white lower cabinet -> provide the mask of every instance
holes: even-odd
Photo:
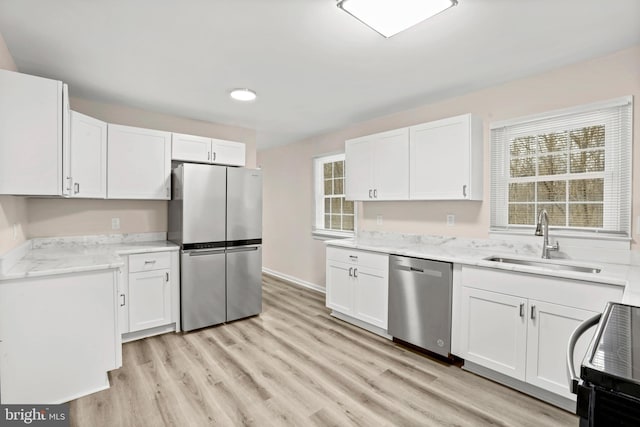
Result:
[[[117,329],[116,295],[118,278],[116,270],[110,269],[3,281],[0,287],[0,382],[1,404],[60,404],[110,387],[106,373],[121,366],[121,337]]]
[[[388,318],[388,255],[333,247],[327,247],[326,279],[326,305],[333,310],[383,330],[387,330]]]
[[[474,267],[463,267],[459,291],[454,289],[454,293],[459,292],[459,329],[451,331],[459,344],[459,356],[474,364],[522,382],[525,391],[546,399],[545,393],[562,398],[551,402],[569,408],[569,402],[575,401],[575,396],[569,390],[570,383],[566,365],[566,353],[570,335],[580,323],[603,310],[608,301],[621,301],[623,288],[618,286],[537,275]],[[583,334],[575,347],[574,365],[579,367],[595,330],[593,327],[590,332]],[[536,389],[543,390],[541,395]]]
[[[526,323],[524,317],[526,299],[472,288],[463,287],[462,334],[465,345],[463,357],[467,360],[474,362],[499,372],[524,381],[525,377],[526,339]]]
[[[158,252],[134,254],[128,256],[126,267],[123,271],[125,278],[122,282],[119,295],[119,309],[120,333],[124,334],[125,341],[174,330],[179,332],[179,310],[178,257],[175,251]]]

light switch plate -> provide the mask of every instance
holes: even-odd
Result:
[[[111,226],[112,230],[119,230],[120,228],[120,218],[112,218],[112,224]]]

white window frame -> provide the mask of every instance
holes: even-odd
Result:
[[[314,213],[312,231],[312,235],[316,238],[324,240],[340,238],[347,238],[354,237],[357,226],[357,202],[354,202],[354,232],[328,229],[324,228],[324,176],[323,172],[325,163],[331,163],[337,161],[345,161],[346,168],[345,152],[333,153],[313,157],[314,196]]]
[[[509,182],[557,181],[575,179],[577,174],[571,174],[567,163],[567,174],[562,174],[516,178],[510,178],[510,154],[508,141],[527,134],[510,134],[509,129],[514,126],[536,122],[540,122],[533,132],[538,135],[566,131],[576,123],[583,127],[604,125],[605,129],[616,125],[616,121],[599,118],[585,121],[584,117],[575,118],[580,114],[629,105],[633,116],[633,96],[629,96],[611,100],[504,121],[492,123],[490,127],[492,135],[491,140],[491,182],[492,192],[491,199],[490,232],[502,234],[528,234],[533,232],[535,225],[524,225],[508,224],[508,206],[501,208],[509,203]],[[631,120],[625,132],[628,137],[620,143],[613,140],[611,135],[605,131],[605,171],[580,174],[580,179],[599,178],[604,177],[603,216],[603,229],[595,229],[572,227],[550,227],[556,235],[602,239],[613,239],[631,241],[631,184],[632,176],[631,161],[632,153],[631,148],[633,139],[632,132],[633,124]],[[623,162],[629,162],[623,166],[629,171],[627,178],[629,181],[626,186],[628,193],[617,197],[617,192],[622,178],[619,169]],[[623,206],[618,206],[614,214],[608,207],[621,198]],[[614,147],[619,147],[623,152],[620,161],[616,160]],[[564,123],[554,125],[550,123],[561,117]],[[503,137],[495,137],[494,132],[504,132]]]

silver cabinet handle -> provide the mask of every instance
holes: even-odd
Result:
[[[356,261],[358,260],[358,256],[353,255],[349,255],[349,257],[351,260]]]
[[[67,185],[66,189],[67,191],[71,191],[72,178],[71,176],[67,176],[66,178],[68,182]]]
[[[211,159],[211,152],[208,152],[207,160],[210,161]]]
[[[356,268],[354,268],[353,273],[353,277],[357,277],[356,278],[358,277],[357,271],[358,273],[358,269]]]
[[[166,189],[166,197],[170,197],[170,189],[168,186]]]
[[[463,196],[466,197],[467,197],[467,185],[463,185]]]
[[[379,197],[377,195],[377,189],[375,189],[373,190],[374,198],[375,198]]]
[[[372,191],[373,190],[369,189],[369,198],[372,198]]]
[[[535,307],[537,306],[533,305],[531,308],[531,312],[530,317],[533,321],[536,317],[535,312]]]
[[[169,272],[164,273],[166,274],[166,282],[169,282]]]
[[[150,264],[155,264],[156,262],[156,260],[148,260],[144,262],[145,265]]]
[[[599,323],[602,315],[601,314],[597,314],[581,323],[573,332],[570,337],[567,349],[567,367],[570,380],[570,389],[573,394],[576,394],[579,381],[579,377],[576,373],[574,365],[574,353],[575,347],[580,336],[593,326]]]
[[[353,273],[353,267],[350,267],[349,270],[349,276],[352,277]]]
[[[80,191],[80,185],[79,183],[75,183],[74,186],[74,194],[78,194]]]
[[[519,313],[520,317],[524,317],[524,305],[526,304],[522,303],[521,303],[519,307]]]
[[[216,159],[216,152],[213,152],[213,161],[217,160]]]
[[[120,296],[122,299],[122,301],[120,305],[122,307],[126,305],[126,295],[124,294],[120,294]]]

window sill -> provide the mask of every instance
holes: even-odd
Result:
[[[632,239],[627,236],[598,233],[587,233],[573,232],[566,230],[557,230],[549,229],[549,238],[553,242],[559,239],[564,243],[575,247],[598,248],[620,250],[629,250]],[[534,235],[535,227],[530,229],[489,230],[489,237],[495,239],[503,239],[508,240],[515,239],[521,241],[537,244],[542,244],[542,237]]]
[[[353,238],[355,234],[352,232],[344,232],[325,230],[313,230],[312,233],[313,238],[317,240],[331,240],[340,239]]]

